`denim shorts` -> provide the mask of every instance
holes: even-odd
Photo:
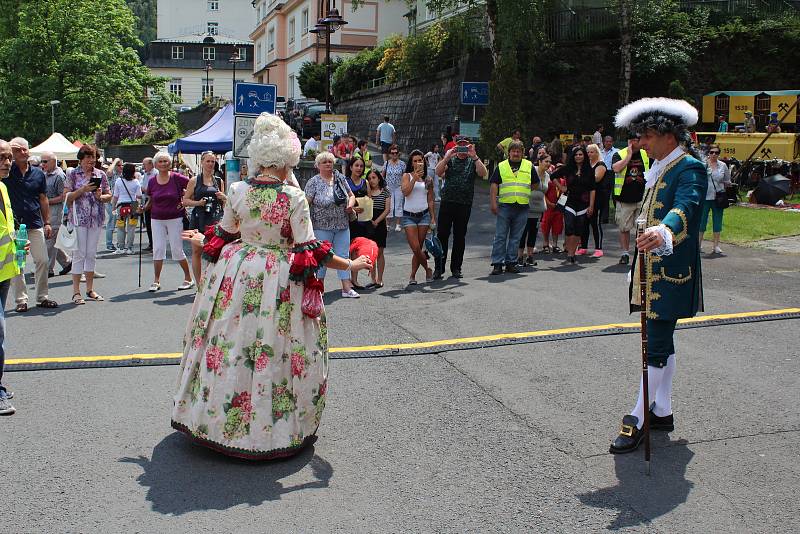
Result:
[[[414,226],[430,226],[431,218],[429,210],[425,210],[417,213],[410,212],[403,210],[402,227],[404,228]]]

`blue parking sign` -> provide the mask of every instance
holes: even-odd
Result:
[[[235,115],[258,115],[264,112],[274,114],[276,106],[277,86],[270,84],[242,83],[236,83],[235,108]]]
[[[489,82],[461,82],[461,105],[488,105],[489,101]]]

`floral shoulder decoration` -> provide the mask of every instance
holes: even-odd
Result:
[[[282,190],[282,184],[278,183],[262,184],[255,184],[251,181],[251,186],[245,194],[245,204],[253,218],[260,220],[269,226],[282,225],[284,220],[288,218],[290,206],[290,199],[288,194]]]
[[[225,231],[218,224],[208,228],[205,233],[205,243],[203,247],[203,258],[212,263],[216,263],[224,246],[229,243],[241,238],[240,233],[231,234]]]

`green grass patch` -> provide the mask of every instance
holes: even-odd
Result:
[[[766,209],[757,209],[734,206],[725,210],[723,222],[722,241],[735,244],[746,245],[753,242],[771,238],[800,235],[800,213]],[[706,238],[710,237],[713,216],[709,215]]]

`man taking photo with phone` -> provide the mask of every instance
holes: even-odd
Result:
[[[474,182],[477,177],[486,178],[489,172],[476,153],[475,148],[468,137],[459,135],[455,138],[456,146],[450,149],[436,166],[436,175],[445,180],[441,190],[441,202],[439,208],[437,234],[442,246],[443,252],[441,260],[436,262],[433,279],[441,279],[446,265],[450,233],[453,232],[453,246],[450,264],[452,276],[457,279],[462,278],[462,269],[465,241],[474,195]]]

